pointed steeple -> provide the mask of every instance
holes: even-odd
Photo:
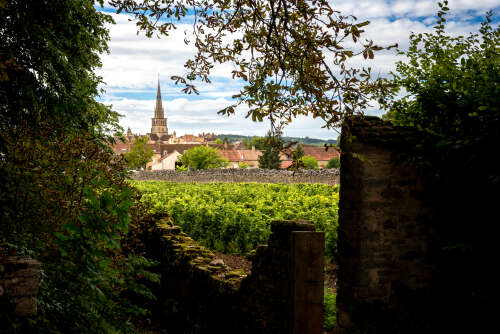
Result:
[[[156,134],[160,138],[164,138],[160,140],[167,140],[163,136],[168,135],[167,120],[164,116],[164,110],[162,104],[160,85],[159,78],[158,79],[158,84],[157,93],[156,104],[154,112],[154,118],[152,118],[151,134]]]
[[[160,87],[160,83],[158,78],[157,96],[156,101],[155,114],[154,118],[164,118],[164,110],[162,104],[161,92]]]

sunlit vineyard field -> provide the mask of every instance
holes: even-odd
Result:
[[[228,253],[246,254],[258,245],[266,243],[270,233],[270,221],[280,219],[307,219],[315,223],[317,230],[326,231],[326,256],[334,261],[337,253],[338,199],[338,187],[321,184],[274,184],[252,183],[175,183],[160,181],[133,181],[132,183],[143,193],[142,201],[150,204],[153,213],[168,213],[173,217],[175,224],[180,225],[186,233],[208,248]]]

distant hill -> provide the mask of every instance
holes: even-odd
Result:
[[[337,144],[337,141],[333,139],[326,140],[306,137],[305,138],[297,137],[283,137],[284,142],[298,142],[302,144],[321,146],[325,144]],[[221,134],[216,136],[222,140],[227,137],[228,143],[232,143],[236,141],[240,141],[242,142],[246,140],[251,140],[252,138],[258,136],[248,136],[229,134]]]

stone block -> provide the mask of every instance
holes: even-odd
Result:
[[[0,296],[7,296],[8,300],[15,306],[16,313],[21,316],[26,316],[35,315],[37,311],[37,301],[35,297],[38,293],[40,267],[40,263],[32,259],[25,258],[14,256],[0,258]]]

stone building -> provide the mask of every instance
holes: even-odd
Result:
[[[258,159],[262,152],[254,147],[251,149],[245,149],[240,145],[215,144],[216,136],[214,133],[201,133],[196,136],[192,134],[186,134],[177,138],[175,130],[170,135],[162,101],[160,84],[158,80],[156,102],[154,112],[154,116],[151,120],[151,132],[145,135],[149,137],[148,146],[153,152],[152,160],[145,168],[154,170],[175,169],[175,164],[179,155],[184,153],[187,149],[202,145],[206,145],[218,149],[221,156],[229,161],[228,168],[238,168],[243,162],[251,168],[258,168]],[[327,151],[322,147],[307,145],[303,145],[304,153],[317,159],[320,167],[324,168],[329,160],[334,157],[339,157],[339,152],[332,148]],[[130,151],[133,141],[142,135],[137,134],[133,134],[129,127],[125,136],[125,141],[117,140],[113,147],[114,153],[119,155]],[[282,168],[286,169],[291,163],[289,156],[286,154],[282,154],[281,159],[283,163]]]
[[[160,84],[158,80],[156,101],[153,118],[151,120],[151,132],[146,134],[149,138],[148,145],[152,150],[154,154],[151,163],[148,163],[147,168],[162,169],[173,169],[175,166],[175,160],[172,164],[173,157],[172,153],[176,152],[175,157],[181,154],[187,149],[196,146],[203,145],[218,146],[214,144],[217,136],[213,133],[202,133],[197,135],[187,134],[177,137],[176,132],[169,133],[168,125],[162,101]],[[134,140],[142,135],[133,133],[129,127],[123,141],[117,139],[113,147],[114,154],[122,154],[130,151]]]

